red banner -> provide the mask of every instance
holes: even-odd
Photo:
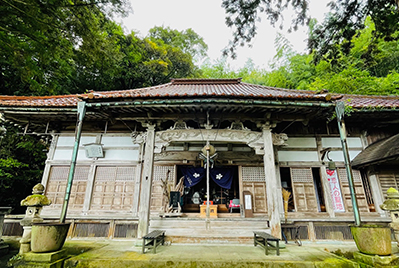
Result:
[[[336,170],[332,170],[326,169],[327,174],[327,178],[329,182],[331,198],[332,198],[334,211],[337,212],[345,212],[345,210],[343,202],[342,195],[338,178]]]

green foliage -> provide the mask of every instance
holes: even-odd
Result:
[[[98,39],[100,33],[108,19],[106,12],[114,11],[123,13],[126,6],[125,0],[103,0],[94,2],[90,0],[66,0],[56,1],[50,0],[42,1],[30,0],[24,1],[8,0],[0,2],[0,89],[2,94],[13,95],[48,95],[66,93],[69,88],[74,86],[75,66],[74,52],[84,43],[91,43]],[[101,51],[101,47],[95,46],[91,53],[96,54]]]
[[[370,17],[371,21],[375,24],[375,30],[372,32],[373,38],[382,38],[386,41],[390,41],[397,40],[398,36],[395,34],[399,28],[399,13],[398,11],[399,5],[397,0],[390,0],[386,1],[374,0],[365,1],[355,0],[339,0],[329,2],[330,13],[322,24],[318,25],[312,25],[312,33],[309,38],[308,45],[309,49],[316,51],[314,60],[318,61],[325,57],[333,60],[337,56],[336,45],[341,46],[341,52],[348,53],[352,46],[351,42],[359,30],[363,29],[366,18]],[[255,1],[223,0],[222,4],[226,13],[226,24],[233,29],[233,39],[225,51],[225,55],[230,54],[234,57],[237,46],[243,46],[251,41],[257,35],[257,23],[265,16],[273,26],[278,22],[283,22],[283,11],[290,9],[294,12],[295,16],[288,31],[296,30],[298,26],[307,24],[312,21],[309,13],[308,15],[308,5],[310,0],[301,0],[297,1],[283,0],[259,0]],[[372,51],[373,47],[368,47]]]
[[[207,77],[219,78],[242,77],[244,82],[259,84],[275,87],[308,90],[319,92],[326,90],[336,93],[375,95],[398,95],[399,83],[399,40],[386,41],[372,36],[375,29],[374,23],[369,18],[363,28],[358,32],[351,42],[351,49],[346,53],[346,43],[338,44],[335,47],[336,56],[332,58],[325,57],[315,63],[316,53],[302,54],[294,53],[291,45],[282,35],[278,35],[276,39],[277,53],[271,65],[272,71],[258,70],[251,68],[244,67],[234,72],[222,61],[212,66],[207,66],[204,71]]]
[[[20,201],[30,194],[33,186],[41,181],[43,171],[46,158],[45,151],[47,147],[44,142],[37,138],[30,135],[23,136],[18,134],[19,129],[8,123],[3,122],[4,126],[2,137],[0,141],[0,206],[10,206],[14,209],[12,213],[24,213],[25,208],[20,207]]]
[[[366,20],[369,19],[375,25],[374,29],[371,33],[371,39],[381,39],[388,41],[398,40],[396,32],[398,31],[399,27],[398,23],[399,19],[398,4],[396,0],[381,1],[377,0],[362,1],[356,0],[350,0],[348,1],[337,1],[329,3],[331,10],[329,15],[322,24],[315,26],[312,33],[309,38],[308,43],[309,49],[316,51],[315,58],[316,62],[325,57],[329,59],[335,59],[341,53],[348,54],[353,46],[352,40],[357,36],[359,30],[363,29],[367,23]],[[375,47],[372,45],[367,48],[371,53]],[[341,47],[339,52],[335,49],[338,44]]]
[[[171,77],[193,77],[198,75],[198,69],[193,62],[193,57],[201,58],[205,56],[207,47],[202,38],[190,29],[180,32],[169,28],[157,27],[151,30],[149,38],[139,38],[133,33],[125,35],[121,27],[109,19],[109,11],[123,13],[127,0],[105,0],[94,2],[87,0],[81,0],[54,2],[38,2],[34,0],[23,1],[4,1],[0,3],[0,23],[0,94],[5,95],[50,95],[82,93],[89,90],[121,90],[154,85],[169,82]]]
[[[201,60],[206,56],[206,52],[208,48],[202,37],[201,37],[190,28],[183,31],[174,30],[169,27],[155,27],[149,30],[149,39],[159,44],[161,43],[169,45],[173,47],[180,48],[182,52],[190,55],[197,61]]]

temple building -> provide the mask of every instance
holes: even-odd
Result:
[[[36,133],[48,142],[48,155],[42,181],[52,205],[43,209],[42,216],[48,220],[57,220],[60,216],[74,149],[79,103],[82,129],[72,187],[66,219],[72,223],[69,237],[97,237],[120,238],[141,237],[153,229],[166,229],[166,235],[173,240],[194,242],[205,239],[246,241],[252,237],[255,230],[264,230],[280,238],[282,229],[289,240],[297,229],[303,239],[315,240],[332,239],[352,239],[348,225],[354,222],[353,209],[342,144],[335,112],[336,103],[345,103],[346,144],[353,167],[353,178],[357,202],[362,222],[373,223],[388,223],[390,216],[380,209],[389,186],[398,188],[399,178],[398,152],[399,140],[399,97],[346,95],[276,88],[245,83],[238,79],[172,79],[170,83],[152,87],[120,91],[97,91],[79,95],[35,97],[0,96],[0,111],[5,119],[25,127],[27,136]],[[283,188],[291,194],[285,206],[282,193]],[[10,216],[6,221],[10,226],[18,220]],[[209,203],[209,215],[203,212]]]

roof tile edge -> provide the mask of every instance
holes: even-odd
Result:
[[[179,85],[194,84],[198,85],[203,84],[237,84],[241,83],[242,78],[226,79],[194,79],[178,78],[174,78],[176,79],[171,79],[171,84],[174,85]]]

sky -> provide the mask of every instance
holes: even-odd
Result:
[[[221,6],[222,0],[130,0],[131,4],[133,10],[128,17],[124,18],[119,21],[122,25],[126,34],[134,31],[142,37],[146,36],[151,28],[158,26],[169,27],[181,31],[191,28],[200,36],[203,38],[208,47],[208,53],[209,59],[212,64],[222,57],[222,50],[226,47],[233,36],[233,30],[225,25],[225,14],[224,10]],[[284,35],[291,43],[297,52],[306,52],[306,46],[307,28],[304,27],[297,31],[292,33],[287,32],[288,26],[282,30],[272,27],[266,19],[263,19],[258,28],[258,34],[251,43],[252,47],[240,47],[237,51],[237,58],[234,60],[229,57],[228,62],[231,68],[236,69],[242,68],[250,57],[257,68],[267,68],[270,61],[274,56],[276,52],[275,45],[275,37],[278,32]],[[311,0],[310,5],[310,14],[321,22],[328,9],[326,7],[327,0]],[[284,20],[289,23],[291,20],[288,14]]]

